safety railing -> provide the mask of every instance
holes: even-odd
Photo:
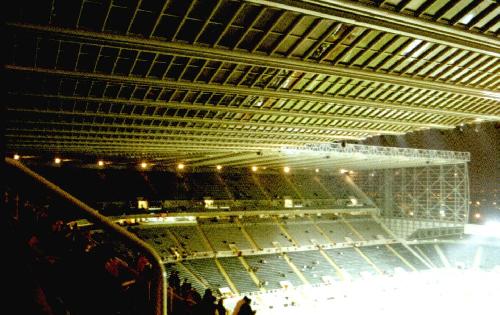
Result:
[[[26,175],[33,180],[36,185],[40,185],[64,201],[76,207],[80,210],[79,215],[92,222],[98,227],[116,237],[133,249],[142,252],[150,262],[153,268],[152,288],[156,294],[152,294],[153,306],[153,314],[158,315],[167,315],[167,294],[166,271],[160,257],[154,249],[135,235],[125,229],[114,223],[94,209],[43,177],[16,160],[9,158],[5,158],[5,161],[8,166]]]

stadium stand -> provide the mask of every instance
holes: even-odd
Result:
[[[496,270],[500,260],[495,247],[449,238],[406,243],[403,239],[396,239],[371,208],[346,206],[352,198],[357,198],[356,193],[336,175],[257,173],[242,171],[230,175],[221,173],[125,172],[118,170],[72,170],[66,174],[57,171],[49,172],[54,179],[66,184],[90,203],[105,205],[100,209],[105,213],[113,204],[127,214],[113,217],[115,221],[152,246],[159,254],[166,268],[170,285],[168,293],[171,313],[176,315],[194,313],[203,305],[201,294],[209,288],[216,298],[233,300],[244,295],[255,297],[254,307],[272,307],[268,294],[290,294],[304,289],[366,280],[376,277],[396,277],[402,274],[448,268],[465,270],[474,269]],[[87,237],[94,246],[112,247],[116,255],[103,257],[105,266],[118,264],[130,272],[119,281],[139,283],[134,267],[139,258],[125,247],[108,239],[102,232],[84,224]],[[123,200],[131,191],[113,191],[112,184],[122,181],[135,185],[135,199]],[[149,199],[162,205],[158,210],[136,209],[135,202]],[[129,292],[117,291],[111,307],[119,311],[118,300],[138,290],[134,288]],[[72,309],[71,296],[56,293],[64,302],[63,308]],[[138,311],[140,303],[132,297],[127,307]],[[294,200],[294,208],[288,210],[284,205],[284,197]],[[111,196],[119,200],[100,203],[105,196]],[[73,176],[82,177],[81,184],[70,180]],[[299,297],[295,297],[282,305],[293,305]],[[82,222],[68,225],[63,221],[62,226],[74,228]],[[106,191],[94,194],[93,189]],[[344,209],[340,214],[334,209]],[[204,203],[212,200],[209,207]]]

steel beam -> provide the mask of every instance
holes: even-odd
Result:
[[[207,124],[232,125],[247,126],[251,126],[259,128],[263,128],[267,127],[272,128],[282,128],[284,132],[294,132],[289,129],[299,129],[331,132],[334,128],[334,127],[327,126],[322,127],[318,126],[298,125],[270,122],[234,121],[210,118],[208,119],[195,118],[177,117],[145,116],[134,114],[114,114],[102,113],[80,112],[71,112],[48,110],[27,109],[17,108],[8,108],[7,110],[11,112],[28,113],[32,113],[46,115],[58,115],[82,117],[97,117],[123,119],[152,120],[175,122],[200,123]],[[395,133],[387,130],[386,134],[393,134]],[[354,139],[360,139],[358,136]],[[307,133],[298,133],[301,134],[309,134]]]
[[[497,38],[478,33],[465,31],[460,28],[454,27],[431,21],[392,12],[358,2],[337,0],[309,0],[305,1],[293,0],[245,0],[248,2],[314,16],[360,26],[381,31],[403,35],[449,46],[476,52],[496,57],[500,57],[500,43]]]
[[[476,113],[461,112],[450,110],[431,108],[425,108],[413,106],[390,104],[374,101],[358,100],[346,98],[338,97],[317,95],[285,91],[277,91],[254,88],[231,86],[225,86],[214,84],[202,84],[191,82],[168,81],[149,78],[142,78],[103,74],[61,70],[29,67],[10,65],[5,65],[6,70],[37,73],[49,75],[65,76],[84,79],[110,81],[124,83],[140,84],[165,87],[175,89],[181,89],[201,91],[208,91],[222,93],[233,93],[247,95],[255,95],[274,98],[282,98],[329,103],[335,103],[356,106],[376,107],[388,109],[400,110],[418,112],[426,114],[432,113],[433,114],[465,118],[471,118],[489,120],[500,120],[499,116]],[[490,97],[495,94],[500,100],[500,93],[490,92]],[[482,98],[489,98],[483,95]]]
[[[195,139],[205,139],[208,141],[218,141],[222,144],[232,140],[244,142],[259,141],[271,143],[277,142],[278,144],[291,143],[303,144],[308,143],[325,143],[326,140],[321,141],[313,135],[305,136],[298,139],[292,134],[283,134],[278,137],[258,137],[253,134],[248,134],[247,136],[235,135],[229,135],[222,131],[217,131],[221,135],[205,134],[181,133],[177,134],[167,133],[129,132],[123,131],[118,132],[93,130],[65,130],[46,128],[35,128],[31,129],[19,128],[6,128],[5,137],[35,138],[76,139],[84,138],[128,140],[141,140],[141,138],[148,140],[168,140],[173,139],[177,140],[184,139],[188,140]],[[328,140],[333,141],[343,138],[333,136]]]
[[[214,152],[220,149],[231,150],[255,151],[268,149],[275,150],[282,148],[285,144],[278,144],[248,143],[243,145],[239,142],[231,142],[227,141],[223,144],[204,141],[170,141],[166,142],[158,141],[146,141],[142,139],[121,141],[122,139],[103,139],[89,139],[85,138],[79,139],[72,139],[53,138],[35,137],[21,140],[16,136],[7,138],[13,138],[15,147],[21,144],[28,145],[31,149],[40,145],[49,147],[56,146],[62,147],[76,145],[81,146],[82,151],[89,152],[88,146],[119,148],[120,149],[127,148],[132,149],[137,152],[143,152],[152,148],[176,148],[180,151],[184,151],[187,148],[206,149],[207,152]],[[10,144],[8,139],[7,143]],[[43,138],[43,144],[41,140]]]
[[[128,47],[145,51],[159,52],[192,58],[199,58],[224,62],[231,62],[253,66],[260,66],[285,69],[294,71],[348,77],[360,80],[371,81],[415,87],[425,89],[436,90],[485,98],[500,99],[500,93],[492,91],[444,83],[428,79],[424,80],[416,78],[376,72],[372,71],[349,68],[342,66],[310,62],[297,59],[275,57],[254,53],[185,44],[177,42],[170,42],[119,35],[53,27],[18,23],[8,23],[9,26],[40,32],[45,32],[73,37],[93,43],[124,47]],[[494,53],[493,57],[500,58],[500,53]]]
[[[244,135],[250,135],[259,137],[264,136],[274,136],[278,137],[282,136],[291,135],[290,131],[284,130],[265,130],[243,129],[229,129],[231,128],[220,129],[221,127],[206,128],[202,127],[186,127],[143,125],[113,124],[109,124],[92,122],[91,126],[97,128],[120,129],[133,129],[145,131],[161,131],[188,132],[211,133],[218,133]],[[15,124],[17,126],[32,125],[37,126],[41,125],[77,127],[89,127],[89,123],[49,121],[9,120],[9,123]],[[331,141],[337,138],[348,140],[361,140],[362,136],[342,135],[335,135],[312,133],[296,133],[292,135],[297,138],[302,137],[312,137],[316,139],[321,139],[325,142]]]
[[[23,94],[23,96],[46,98],[51,98],[64,100],[85,101],[103,103],[110,103],[127,105],[150,106],[155,106],[175,109],[198,110],[238,113],[257,115],[269,115],[317,119],[326,119],[352,121],[366,123],[373,123],[375,119],[350,116],[334,115],[327,112],[319,114],[307,112],[296,112],[281,110],[261,108],[256,109],[244,107],[231,107],[216,105],[203,105],[187,103],[156,101],[133,100],[90,97],[70,96],[63,96],[51,94]],[[419,122],[393,120],[389,119],[377,118],[377,123],[392,125],[418,128],[421,127],[429,127],[443,129],[450,128],[451,125],[437,124],[431,124]],[[379,133],[384,132],[384,130],[378,130],[374,129],[369,131],[363,128],[362,132]],[[356,131],[356,128],[335,128],[336,130],[347,131]]]

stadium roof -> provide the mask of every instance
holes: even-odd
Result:
[[[500,4],[491,0],[401,0],[325,1],[265,0],[238,1],[180,0],[163,1],[103,0],[58,1],[14,1],[7,14],[6,28],[8,59],[5,67],[8,80],[6,142],[8,152],[28,154],[62,154],[162,158],[196,157],[209,160],[222,156],[279,150],[284,147],[365,139],[377,135],[396,135],[429,128],[453,128],[461,124],[500,120],[499,55]]]

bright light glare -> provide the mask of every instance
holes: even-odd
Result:
[[[222,166],[221,165],[217,165],[216,168],[217,170],[221,170],[222,168]]]
[[[480,219],[481,218],[481,214],[479,213],[475,213],[474,217],[477,219]]]
[[[104,161],[100,160],[99,160],[97,164],[99,165],[97,166],[102,166],[100,167],[104,166]]]
[[[258,168],[257,166],[252,166],[252,168],[251,168],[253,172],[255,172],[259,169]]]
[[[141,168],[145,169],[146,167],[147,169],[148,164],[146,162],[142,162],[141,164]]]
[[[340,173],[343,174],[348,173],[348,170],[344,169],[340,169]]]
[[[20,158],[21,157],[17,154],[16,154],[13,156],[14,160],[19,160]]]
[[[61,159],[59,158],[55,158],[54,160],[55,164],[60,164],[61,163]]]
[[[182,163],[179,163],[177,166],[177,167],[179,170],[183,170],[185,167],[186,166]]]
[[[403,55],[407,55],[409,53],[413,51],[413,49],[417,47],[422,41],[421,39],[416,39],[403,51]]]
[[[319,169],[317,167],[315,170],[316,173],[319,173]]]
[[[315,314],[319,315],[332,314],[359,314],[382,315],[395,315],[406,313],[410,315],[421,314],[445,314],[466,315],[473,314],[492,315],[498,312],[497,299],[499,288],[500,273],[476,270],[439,269],[412,273],[406,272],[395,272],[393,277],[371,275],[371,277],[350,281],[338,281],[331,284],[323,284],[316,286],[293,287],[285,290],[260,294],[252,301],[252,309],[257,310],[256,314],[271,315],[287,314],[292,315]],[[224,302],[225,306],[232,310],[241,296],[228,297]],[[420,300],[426,303],[416,303],[416,296]]]
[[[485,227],[484,226],[486,235],[491,237],[500,238],[500,222],[498,221],[488,221],[490,222],[486,222]]]
[[[476,13],[474,12],[470,12],[466,14],[459,22],[465,24],[467,24],[475,17]]]
[[[284,170],[285,173],[289,173],[290,172],[290,168],[286,166],[285,166],[283,170]]]

